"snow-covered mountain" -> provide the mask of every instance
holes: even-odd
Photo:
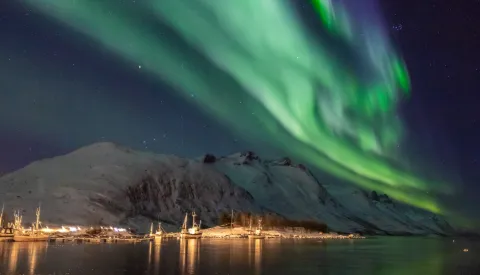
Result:
[[[324,222],[334,231],[347,232],[365,232],[377,234],[449,234],[454,231],[445,220],[431,213],[396,202],[384,194],[358,189],[352,186],[329,185],[326,189],[305,166],[293,164],[288,158],[277,160],[263,160],[252,152],[239,153],[220,158],[210,155],[197,159],[186,159],[168,155],[161,155],[136,151],[110,143],[96,143],[66,155],[35,162],[24,168],[0,178],[0,201],[4,201],[9,209],[23,209],[25,220],[33,220],[34,210],[38,204],[42,203],[42,221],[57,224],[127,224],[131,226],[143,226],[149,220],[158,218],[167,223],[178,225],[186,211],[196,210],[205,225],[213,225],[220,214],[232,210],[251,212],[273,212],[291,219],[314,220]]]

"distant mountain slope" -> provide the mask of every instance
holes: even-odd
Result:
[[[442,218],[427,212],[395,202],[386,196],[368,192],[352,187],[330,186],[327,190],[304,165],[295,165],[287,158],[279,160],[263,160],[252,152],[239,153],[220,158],[210,155],[197,159],[184,159],[179,157],[139,152],[110,143],[98,143],[83,148],[66,155],[35,162],[24,168],[0,178],[0,197],[10,209],[24,209],[25,220],[33,220],[34,208],[41,202],[43,221],[58,224],[127,224],[135,226],[157,217],[170,224],[178,225],[186,211],[196,210],[205,225],[213,225],[221,212],[232,210],[256,212],[270,211],[292,219],[310,219],[325,222],[332,230],[344,232],[365,232],[381,234],[449,234],[453,230]]]

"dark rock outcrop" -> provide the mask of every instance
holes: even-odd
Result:
[[[203,163],[214,163],[216,162],[216,158],[215,155],[210,154],[206,154],[203,158]]]
[[[232,183],[228,177],[215,171],[201,175],[202,170],[198,169],[198,163],[188,165],[177,178],[171,175],[166,173],[154,175],[148,175],[144,177],[138,182],[128,187],[125,193],[131,206],[131,216],[137,216],[139,215],[153,219],[157,219],[158,215],[163,221],[175,224],[182,220],[182,216],[187,212],[196,211],[204,225],[214,225],[221,212],[233,209],[249,209],[252,213],[261,212],[260,208],[255,202],[250,193]]]

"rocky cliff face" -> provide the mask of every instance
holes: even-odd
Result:
[[[326,223],[332,230],[344,232],[365,232],[377,234],[448,234],[453,230],[445,220],[430,213],[395,202],[386,195],[362,190],[349,186],[323,186],[311,171],[287,158],[276,160],[263,160],[253,152],[240,153],[225,157],[209,155],[193,160],[170,156],[138,152],[109,143],[100,143],[85,147],[66,155],[40,161],[0,178],[0,199],[6,202],[8,209],[24,209],[25,220],[32,220],[35,208],[41,201],[44,221],[57,224],[127,224],[131,226],[143,226],[151,220],[158,219],[175,226],[179,226],[185,212],[195,210],[205,225],[214,225],[221,213],[233,210],[247,212],[272,212],[290,219],[313,220]]]
[[[256,204],[251,194],[245,190],[233,184],[226,175],[214,171],[209,167],[199,163],[189,163],[184,167],[179,168],[172,176],[173,171],[144,176],[139,182],[127,187],[126,193],[132,216],[140,215],[154,219],[158,218],[154,215],[161,215],[162,219],[169,223],[175,224],[181,221],[185,212],[194,210],[200,214],[204,225],[215,225],[221,213],[227,212],[231,209],[239,209],[252,212],[261,212],[261,207]]]

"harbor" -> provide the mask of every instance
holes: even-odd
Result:
[[[203,228],[201,220],[197,223],[195,212],[185,214],[183,222],[179,232],[167,232],[162,226],[161,222],[151,222],[149,232],[145,234],[139,234],[128,228],[112,226],[90,226],[66,225],[58,227],[48,226],[44,226],[41,221],[41,207],[36,208],[36,221],[29,227],[23,226],[23,218],[20,211],[14,211],[14,219],[10,222],[6,221],[4,213],[4,206],[0,214],[0,241],[29,242],[91,243],[128,243],[151,242],[159,242],[165,239],[206,239],[210,238],[215,239],[239,239],[244,238],[256,240],[261,240],[275,238],[304,239],[361,239],[365,237],[355,234],[342,235],[335,233],[312,232],[300,227],[294,228],[282,228],[265,230],[262,225],[262,219],[258,219],[255,228],[251,217],[248,227],[239,226],[234,224],[233,220],[227,225]]]

